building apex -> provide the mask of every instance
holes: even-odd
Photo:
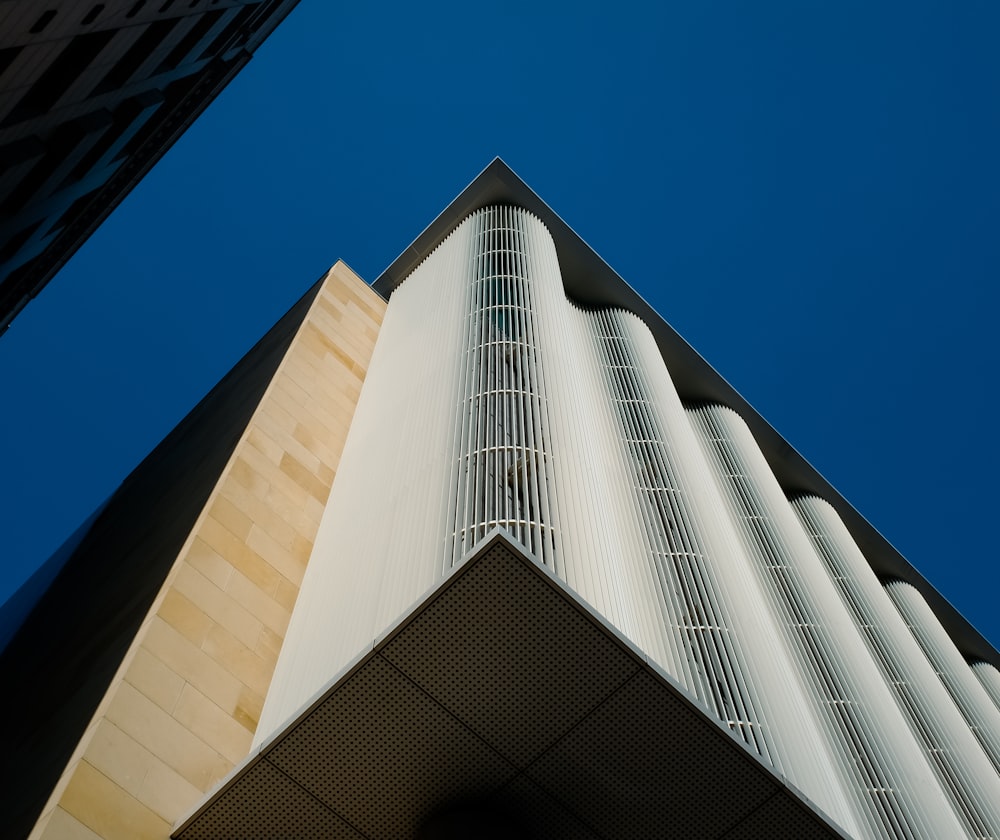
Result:
[[[462,220],[478,209],[494,205],[516,205],[532,213],[544,223],[555,243],[567,292],[576,302],[591,306],[617,306],[641,314],[638,309],[645,307],[651,314],[655,314],[634,290],[530,187],[499,157],[495,157],[428,226],[373,283],[373,287],[386,298],[426,256],[434,250]]]
[[[932,586],[872,524],[780,434],[685,339],[575,232],[499,155],[482,170],[371,285],[386,300],[397,286],[467,217],[480,208],[495,205],[517,205],[540,218],[554,241],[566,296],[584,307],[624,309],[638,316],[652,332],[677,391],[686,404],[717,403],[733,408],[749,426],[779,482],[789,496],[816,495],[832,504],[881,579],[896,578],[909,582],[919,590],[965,656],[1000,666],[1000,653]]]

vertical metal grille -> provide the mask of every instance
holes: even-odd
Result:
[[[686,684],[733,732],[759,754],[771,760],[770,750],[749,689],[749,676],[723,605],[718,596],[719,587],[689,513],[688,503],[677,479],[677,469],[654,410],[639,359],[617,309],[591,313],[595,341],[618,422],[626,466],[630,477],[648,553],[658,587],[664,621],[673,631]]]
[[[566,299],[556,247],[541,221],[518,207],[488,207],[472,213],[396,288],[386,313],[278,666],[259,732],[265,737],[495,528],[504,529],[612,622],[654,663],[668,671],[742,740],[856,836],[880,838],[991,836],[994,814],[970,779],[978,772],[961,737],[943,709],[949,705],[917,678],[914,661],[897,661],[910,647],[926,669],[927,656],[887,634],[875,595],[854,585],[864,579],[829,541],[827,525],[803,528],[745,424],[730,410],[716,405],[685,411],[652,334],[634,314],[618,310],[584,310]],[[981,667],[977,675],[1000,696],[1000,675]],[[982,741],[985,724],[969,721]],[[977,696],[999,714],[981,687]],[[979,685],[963,662],[965,681]]]
[[[459,412],[458,478],[451,562],[456,563],[494,527],[504,528],[547,565],[553,562],[555,545],[548,479],[550,455],[547,439],[546,407],[537,342],[531,278],[528,269],[528,239],[524,226],[524,211],[509,207],[490,207],[477,212],[472,218],[473,234],[470,258],[470,291]]]
[[[860,815],[874,836],[890,838],[917,838],[936,833],[922,821],[914,797],[903,794],[899,762],[894,760],[880,723],[859,682],[852,677],[845,651],[833,637],[807,581],[803,557],[794,557],[790,552],[756,474],[744,458],[753,438],[746,431],[747,442],[736,436],[746,427],[734,412],[721,406],[710,405],[691,408],[690,416],[719,479],[719,485],[743,534],[778,616],[824,718],[830,736],[839,746],[838,753],[844,773],[852,780]]]
[[[970,668],[981,684],[989,698],[1000,711],[1000,672],[990,663],[983,661],[977,661],[970,664]],[[1000,733],[1000,726],[996,726],[993,731]]]
[[[994,775],[1000,771],[1000,712],[991,701],[981,682],[975,679],[975,668],[971,668],[949,637],[918,590],[908,583],[893,580],[885,584],[885,590],[926,657],[993,766]]]
[[[997,836],[998,819],[996,803],[1000,798],[1000,787],[993,769],[985,762],[955,706],[936,684],[935,674],[903,625],[867,562],[830,505],[817,497],[802,497],[792,500],[792,506],[841,595],[843,600],[884,676],[938,780],[971,838],[992,838]]]

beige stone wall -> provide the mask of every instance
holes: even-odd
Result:
[[[385,303],[340,261],[332,268],[114,679],[30,837],[57,840],[167,838],[174,823],[189,811],[247,754],[384,313]]]

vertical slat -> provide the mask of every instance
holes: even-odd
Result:
[[[750,556],[770,598],[770,603],[807,679],[842,773],[855,794],[856,814],[874,836],[892,838],[967,836],[963,826],[901,715],[896,702],[854,627],[829,577],[815,553],[744,422],[729,408],[712,405],[694,407],[690,413],[733,519],[738,523]]]
[[[976,679],[977,668],[969,665],[951,640],[918,590],[906,582],[893,580],[885,583],[885,590],[909,631],[990,761],[995,775],[1000,772],[1000,711],[990,697],[982,681]],[[1000,794],[994,794],[999,802]],[[989,673],[983,669],[978,673]]]
[[[742,740],[854,835],[878,837],[959,836],[963,833],[927,763],[936,742],[910,734],[932,716],[911,713],[923,701],[897,671],[883,678],[871,658],[865,628],[875,620],[856,611],[850,640],[831,625],[846,619],[857,600],[822,563],[740,420],[724,409],[685,412],[649,330],[634,315],[616,310],[586,310],[566,299],[554,243],[539,219],[517,207],[490,207],[475,211],[394,291],[323,521],[279,667],[290,690],[277,706],[290,713],[316,689],[496,526],[506,529],[714,713]],[[917,803],[912,780],[932,782]],[[895,708],[910,709],[910,725]]]
[[[977,661],[970,664],[970,667],[974,674],[980,682],[983,688],[996,707],[1000,710],[1000,672],[992,664],[982,661]],[[993,732],[1000,732],[1000,727],[995,727]]]
[[[924,655],[837,514],[829,504],[819,498],[808,496],[792,499],[792,506],[868,646],[873,659],[881,670],[942,788],[971,837],[990,838],[1000,834],[1000,779],[969,726],[936,674],[931,661]],[[964,661],[959,661],[959,669],[973,684]]]
[[[521,235],[522,210],[506,207],[479,210],[483,220],[483,235],[472,240],[481,253],[478,260],[481,270],[472,282],[480,284],[483,293],[471,302],[482,328],[466,349],[481,375],[472,385],[472,392],[461,396],[475,408],[472,420],[480,430],[478,446],[487,467],[473,478],[480,483],[474,496],[483,503],[466,512],[467,520],[456,524],[456,530],[475,535],[463,545],[466,552],[494,527],[504,528],[547,565],[553,563],[554,545],[543,537],[550,526],[550,488],[545,479],[545,465],[549,457],[546,444],[548,422],[544,415],[545,399],[540,385],[538,351],[534,343],[532,288],[539,278],[532,276],[526,256],[528,235]]]

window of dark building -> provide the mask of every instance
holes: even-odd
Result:
[[[172,81],[163,91],[164,104],[160,106],[163,114],[172,114],[175,108],[181,107],[181,103],[194,87],[198,85],[200,78],[200,74],[191,74]],[[147,120],[143,125],[128,141],[117,157],[125,157],[140,154],[140,159],[144,159],[143,148],[147,141],[154,135],[163,129],[164,120],[155,116],[151,119]],[[152,148],[156,147],[155,140]]]
[[[62,51],[29,88],[3,121],[3,125],[10,125],[48,112],[117,33],[113,29],[76,36],[68,42]]]
[[[45,234],[50,234],[65,227],[76,219],[97,195],[100,189],[95,189],[76,199],[59,217],[49,228]]]
[[[105,8],[104,4],[97,4],[91,8],[81,22],[82,25],[86,25],[92,23],[97,20],[101,13]]]
[[[113,66],[95,87],[90,95],[94,96],[119,89],[129,82],[134,74],[145,60],[180,22],[183,18],[171,18],[151,23]]]
[[[29,226],[8,239],[0,250],[0,265],[13,258],[18,252],[29,240],[43,222],[39,221]]]
[[[0,176],[6,175],[10,171],[21,167],[25,164],[40,159],[45,153],[46,149],[45,145],[37,135],[30,135],[0,146]],[[0,204],[5,201],[6,193],[0,193]],[[9,185],[8,192],[13,188]]]
[[[22,51],[22,47],[8,47],[0,49],[0,77],[4,73]]]
[[[251,17],[258,9],[254,6],[246,6],[237,13],[221,32],[202,53],[199,57],[200,60],[211,58],[221,54],[227,47],[236,45],[236,37],[239,32],[249,21]]]
[[[203,13],[196,23],[169,53],[158,68],[158,72],[165,72],[174,69],[184,63],[194,49],[218,21],[225,12],[221,10]]]
[[[14,213],[26,206],[42,200],[62,188],[50,185],[43,191],[56,167],[75,151],[78,147],[96,132],[105,133],[113,124],[113,116],[107,111],[102,109],[81,116],[61,125],[44,144],[44,154],[38,161],[5,197],[0,208],[0,214]],[[26,152],[32,153],[29,147]]]
[[[29,34],[37,34],[42,32],[56,16],[57,10],[50,9],[45,11],[36,21],[34,25],[29,30]]]
[[[98,140],[79,161],[60,187],[64,188],[87,177],[92,169],[109,151],[133,125],[143,112],[162,101],[162,96],[156,91],[147,91],[125,101],[115,110],[111,123]],[[116,155],[114,159],[118,159],[121,155]]]
[[[255,31],[261,31],[269,19],[273,15],[284,5],[278,2],[272,2],[268,3],[261,3],[254,7],[258,14],[253,22],[253,27]]]

